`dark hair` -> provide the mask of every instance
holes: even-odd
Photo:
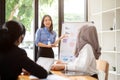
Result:
[[[41,23],[41,28],[45,27],[44,23],[44,19],[47,17],[49,17],[51,21],[51,25],[49,30],[52,34],[53,27],[53,23],[52,19],[50,15],[44,15],[42,20]]]
[[[11,46],[14,45],[15,41],[22,35],[23,39],[26,31],[25,28],[23,24],[18,22],[18,21],[11,20],[6,22],[5,22],[0,30],[0,51],[3,50],[3,51],[6,50],[10,49]]]

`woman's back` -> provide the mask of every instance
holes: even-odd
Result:
[[[48,74],[46,70],[44,68],[37,64],[29,58],[28,59],[26,51],[18,47],[18,46],[22,41],[24,39],[25,33],[25,28],[23,24],[13,20],[6,22],[2,27],[0,30],[0,80],[16,80],[18,76],[22,71],[22,69],[25,69],[26,70],[31,74],[39,78],[46,78]],[[40,74],[41,73],[43,74]]]
[[[0,61],[0,69],[1,79],[4,80],[2,79],[6,80],[11,79],[12,80],[16,80],[17,76],[21,73],[22,67],[21,65],[23,64],[19,64],[23,61],[19,58],[23,56],[23,55],[27,55],[22,52],[25,52],[21,50],[23,49],[20,49],[15,46],[13,47],[8,51],[4,52],[0,52],[3,54],[0,54],[0,56],[2,56],[1,60]]]
[[[16,80],[18,76],[22,72],[22,68],[23,68],[30,72],[30,74],[34,75],[40,78],[45,78],[47,77],[47,73],[45,69],[44,69],[40,66],[38,65],[30,59],[28,58],[26,52],[22,49],[16,46],[13,46],[13,48],[11,48],[11,50],[2,55],[3,58],[1,59],[0,64],[1,65],[0,68],[1,80]],[[40,74],[41,73],[43,74]]]

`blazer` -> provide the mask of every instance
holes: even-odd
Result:
[[[28,57],[27,58],[27,54],[26,51],[22,49],[17,46],[12,46],[12,47],[9,51],[1,52],[0,50],[0,78],[1,78],[0,80],[17,80],[18,76],[22,72],[22,68],[23,68],[29,72],[30,72],[30,74],[35,76],[39,78],[46,78],[48,74],[46,70],[44,68],[37,64]]]

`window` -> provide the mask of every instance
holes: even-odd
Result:
[[[33,7],[34,0],[6,0],[6,7],[5,11],[6,9],[6,13],[5,16],[6,14],[6,19],[5,19],[6,21],[11,20],[16,20],[22,22],[25,26],[26,30],[26,34],[22,44],[20,44],[20,47],[25,49],[27,51],[28,55],[32,60],[34,59],[33,50],[33,43],[34,45],[33,38],[33,26],[34,12],[34,8],[33,10],[34,6]]]
[[[33,45],[34,47],[34,31],[33,31],[34,29],[37,25],[36,23],[34,24],[34,20],[37,20],[37,19],[34,18],[38,18],[38,28],[40,26],[41,20],[43,16],[43,15],[47,14],[51,15],[53,22],[54,31],[56,31],[57,35],[57,36],[59,35],[58,33],[62,33],[60,32],[59,32],[58,27],[59,26],[59,29],[61,29],[60,27],[63,25],[61,25],[63,21],[62,21],[63,19],[60,19],[64,17],[64,23],[65,22],[80,22],[85,21],[85,5],[84,5],[86,0],[59,0],[61,1],[57,0],[5,0],[5,19],[6,21],[14,19],[15,20],[17,20],[23,23],[25,26],[27,30],[26,35],[23,42],[20,46],[20,47],[24,48],[27,52],[29,57],[30,57],[33,61],[35,56]],[[38,17],[33,16],[36,14],[34,14],[36,7],[34,10],[34,8],[36,4],[34,6],[35,1],[38,1],[39,7],[38,6],[39,11],[38,13]],[[57,47],[53,49],[55,53],[55,58],[58,58],[58,47]],[[65,6],[60,5],[59,7],[64,7],[63,11],[62,10],[62,8],[58,8],[59,3],[60,1],[64,3],[63,5]],[[61,9],[61,10],[60,14],[58,14],[59,9]],[[65,12],[63,13],[61,12]],[[62,15],[64,14],[64,16]],[[61,23],[58,23],[59,22]],[[36,26],[35,25],[36,24]]]
[[[64,22],[81,22],[85,21],[85,6],[84,8],[85,4],[85,0],[64,0]]]

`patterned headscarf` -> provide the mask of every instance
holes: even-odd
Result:
[[[90,44],[92,47],[94,54],[95,58],[98,59],[101,54],[101,51],[98,40],[97,31],[94,25],[87,25],[89,24],[82,26],[78,34],[76,45],[75,54],[76,58],[78,56],[81,49],[82,49],[85,44]]]

